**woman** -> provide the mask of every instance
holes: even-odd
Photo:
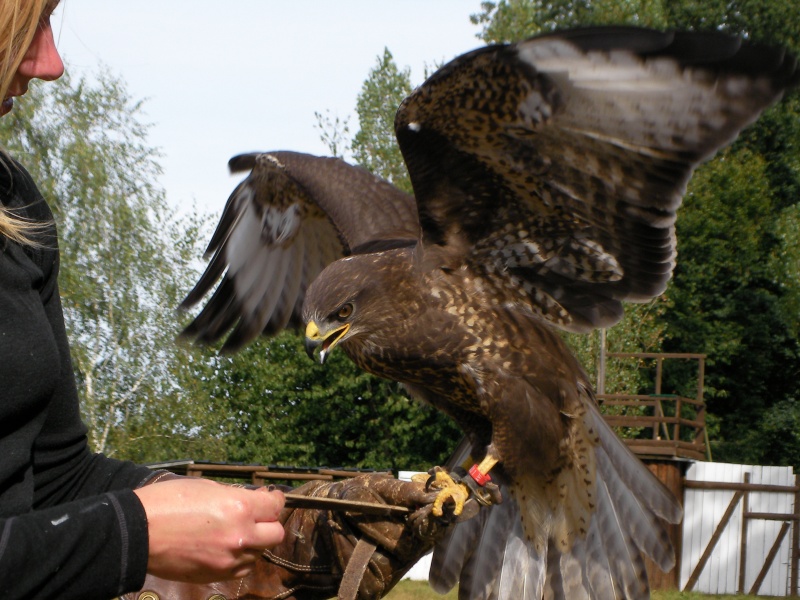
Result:
[[[276,520],[284,503],[281,492],[250,491],[194,479],[168,481],[139,488],[154,475],[149,469],[91,454],[88,448],[73,377],[57,285],[58,253],[51,213],[24,169],[5,156],[0,174],[0,402],[0,589],[5,597],[110,598],[142,586],[146,571],[169,579],[206,582],[248,574],[262,550],[283,540],[283,528]],[[0,53],[2,116],[13,109],[14,98],[24,95],[31,79],[55,80],[63,73],[63,65],[54,44],[50,18],[57,0],[2,0],[0,7]]]
[[[177,477],[91,453],[81,419],[57,283],[59,256],[52,214],[25,170],[11,158],[3,155],[0,170],[0,452],[0,593],[4,599],[61,598],[104,599],[142,588],[147,574],[159,587],[173,580],[198,584],[231,579],[259,581],[257,593],[306,585],[319,587],[320,581],[305,581],[303,565],[320,551],[316,546],[304,554],[295,528],[285,541],[283,523],[290,519],[309,534],[323,515],[315,510],[282,512],[284,497],[280,491],[250,490],[198,479]],[[59,0],[0,0],[0,117],[13,110],[14,99],[24,95],[32,79],[53,81],[63,74],[63,64],[55,47],[49,19]],[[308,486],[315,495],[364,497],[418,506],[430,498],[410,484],[388,484],[369,477],[338,486]],[[400,572],[431,545],[427,543],[396,551],[371,587],[384,592]],[[337,553],[337,566],[324,583],[334,592],[350,554]],[[406,535],[403,526],[381,530],[386,541]],[[280,570],[264,560],[263,552],[284,541],[271,555],[283,565]],[[182,585],[171,588],[170,597],[182,596],[202,588]],[[358,538],[360,524],[354,523],[344,547]],[[287,563],[300,569],[285,570]]]

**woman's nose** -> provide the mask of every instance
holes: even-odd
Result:
[[[49,20],[39,24],[37,31],[17,71],[19,75],[31,79],[38,79],[50,81],[60,78],[64,71],[64,65],[55,45],[52,29]]]

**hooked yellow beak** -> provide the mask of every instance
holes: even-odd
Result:
[[[322,346],[319,355],[320,364],[324,363],[327,357],[340,340],[344,337],[349,330],[351,324],[347,323],[333,330],[324,336],[314,321],[310,321],[307,325],[305,335],[305,349],[309,357],[313,359],[314,351],[318,346]]]

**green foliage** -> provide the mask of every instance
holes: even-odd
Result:
[[[206,410],[184,405],[185,393],[180,381],[188,378],[188,359],[175,351],[172,339],[178,328],[173,308],[195,274],[187,265],[199,253],[197,242],[202,220],[178,219],[166,203],[163,190],[155,184],[160,171],[157,152],[147,144],[148,126],[141,123],[141,104],[131,100],[122,82],[102,72],[95,83],[65,77],[57,82],[35,86],[0,123],[0,137],[4,146],[27,166],[53,208],[59,229],[62,265],[60,284],[84,418],[89,426],[89,441],[96,451],[145,459],[182,448],[184,442],[213,449],[220,446],[215,438],[195,435],[206,421]]]
[[[668,308],[667,302],[663,297],[647,303],[627,305],[623,319],[616,325],[606,331],[606,354],[627,353],[656,352],[661,350],[665,325],[658,320]],[[608,358],[606,365],[606,381],[605,392],[611,394],[634,394],[651,392],[653,385],[652,376],[643,363],[638,361]],[[596,382],[598,376],[597,369],[600,358],[600,331],[589,334],[565,334],[566,340],[588,374],[591,381]]]
[[[427,469],[446,460],[462,435],[441,413],[410,399],[398,384],[377,378],[360,370],[341,352],[335,352],[322,367],[307,359],[297,333],[287,332],[272,340],[261,340],[231,358],[217,358],[217,367],[205,385],[204,393],[219,400],[227,417],[223,426],[228,460],[263,464],[344,466],[383,469]],[[322,140],[336,157],[351,150],[357,163],[402,188],[410,191],[410,183],[394,134],[394,116],[400,103],[411,91],[409,69],[399,70],[387,48],[365,81],[357,102],[359,129],[350,143],[348,122],[328,114],[315,113]]]
[[[169,208],[156,182],[159,174],[158,153],[147,144],[148,126],[141,123],[141,104],[130,100],[122,82],[103,72],[95,84],[66,78],[46,86],[36,86],[15,111],[0,123],[5,145],[13,155],[38,157],[28,165],[54,209],[59,226],[62,251],[62,292],[82,406],[95,450],[141,462],[185,458],[267,463],[424,469],[444,461],[461,436],[441,415],[410,400],[397,385],[362,373],[339,352],[322,368],[307,359],[296,335],[287,333],[270,342],[263,340],[232,358],[174,343],[180,324],[174,309],[198,276],[189,266],[201,252],[198,242],[207,232],[204,219],[180,218]],[[395,103],[409,91],[408,74],[394,69],[387,79],[378,74],[366,84],[360,114],[364,127],[375,133],[390,126],[393,118],[370,109]],[[347,124],[318,114],[318,120],[334,155],[346,149]],[[360,149],[377,153],[369,167],[380,170],[387,168],[380,156],[385,140],[370,145],[362,135]],[[392,66],[388,52],[382,65]]]
[[[158,185],[158,153],[147,144],[148,126],[141,122],[141,104],[131,99],[120,81],[104,72],[95,84],[67,79],[34,88],[0,123],[0,141],[31,170],[55,211],[63,244],[62,289],[84,413],[95,449],[144,462],[183,457],[240,462],[423,469],[442,462],[461,436],[445,417],[408,399],[398,385],[363,374],[339,351],[322,368],[306,358],[295,333],[260,341],[233,358],[173,343],[180,326],[173,309],[197,277],[189,265],[200,253],[198,239],[205,236],[205,220],[174,215]],[[800,94],[795,93],[770,110],[730,149],[696,173],[678,220],[679,258],[675,278],[665,297],[651,304],[628,306],[623,322],[608,331],[608,352],[676,351],[708,353],[706,380],[715,459],[800,465],[800,163]],[[486,42],[516,40],[562,27],[607,23],[628,23],[662,28],[721,29],[800,50],[800,14],[792,0],[592,0],[504,0],[483,3],[473,18]],[[393,131],[394,112],[411,89],[409,69],[399,70],[387,48],[367,77],[356,105],[360,128],[350,142],[348,121],[317,113],[320,135],[335,156],[351,152],[358,163],[406,190],[411,189]],[[609,360],[606,392],[636,392],[652,390],[652,371],[646,364]],[[594,380],[598,350],[598,336],[569,336],[569,340]],[[667,373],[664,391],[693,396],[694,373],[687,368]]]
[[[797,26],[799,19],[796,2],[792,0],[710,0],[700,3],[689,0],[662,1],[669,26],[678,29],[714,29],[747,36],[752,39],[771,44],[785,45],[796,50],[800,47],[800,30]]]
[[[394,134],[394,118],[401,101],[412,92],[409,69],[399,70],[390,51],[385,48],[383,56],[378,58],[377,65],[370,71],[357,100],[356,110],[359,117],[359,130],[354,137],[352,144],[353,155],[357,163],[373,173],[391,182],[398,187],[406,191],[411,191],[411,186],[402,156]]]
[[[225,398],[231,418],[228,424],[228,458],[235,461],[290,465],[317,465],[391,469],[427,469],[444,461],[460,439],[460,433],[439,413],[408,398],[398,384],[374,377],[360,370],[341,352],[334,352],[323,366],[307,358],[303,350],[301,336],[293,332],[285,332],[271,341],[262,340],[230,359],[218,370],[212,395]]]
[[[719,433],[712,442],[715,459],[772,464],[799,464],[793,435],[776,438],[775,431],[790,431],[795,424],[793,404],[800,395],[800,340],[798,256],[800,252],[800,235],[797,220],[800,209],[800,96],[795,92],[767,112],[732,147],[696,174],[678,220],[679,258],[674,284],[669,292],[676,309],[666,315],[670,337],[667,348],[708,352],[707,392],[710,410],[718,417]],[[670,24],[680,28],[721,29],[767,43],[787,45],[796,52],[800,49],[800,15],[791,1],[727,0],[699,4],[685,1],[666,3]]]
[[[719,439],[712,443],[716,459],[744,462],[767,460],[752,441],[752,428],[775,403],[799,395],[800,347],[796,307],[800,281],[792,276],[800,243],[793,219],[783,220],[781,216],[796,216],[797,206],[781,210],[782,201],[771,185],[769,169],[764,158],[740,144],[697,172],[678,220],[679,259],[673,284],[668,293],[674,308],[663,317],[668,324],[668,342],[664,345],[668,350],[701,352],[709,355],[706,383],[706,397],[711,411],[721,417]],[[794,264],[784,258],[794,256]]]
[[[479,37],[487,43],[502,43],[518,41],[535,35],[560,29],[592,25],[625,24],[661,28],[666,24],[665,8],[660,0],[501,0],[497,2],[485,1],[481,3],[481,11],[470,16],[472,22],[483,27]]]

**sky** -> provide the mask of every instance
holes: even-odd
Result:
[[[226,168],[229,157],[243,152],[284,149],[328,155],[316,124],[315,112],[349,120],[351,136],[358,128],[355,104],[360,88],[386,47],[391,51],[399,68],[410,68],[412,85],[422,84],[426,66],[433,67],[483,44],[475,35],[481,30],[468,19],[480,9],[480,0],[161,0],[62,0],[52,21],[58,47],[72,75],[92,77],[103,67],[125,82],[132,100],[144,100],[142,121],[152,124],[148,141],[163,154],[159,161],[165,171],[160,180],[169,202],[180,210],[199,210],[217,216],[241,175],[231,176]]]

